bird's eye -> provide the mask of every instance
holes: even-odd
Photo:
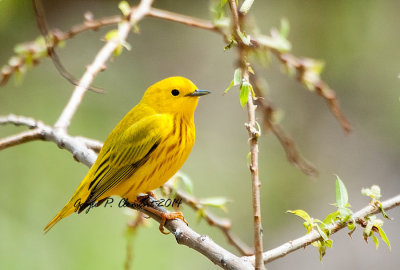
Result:
[[[178,91],[180,90],[174,89],[171,91],[171,94],[174,96],[178,96],[180,92]]]

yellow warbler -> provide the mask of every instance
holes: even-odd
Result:
[[[209,94],[209,91],[200,90],[188,79],[181,77],[170,77],[154,84],[148,88],[142,99],[119,123],[109,135],[99,153],[97,159],[69,201],[58,214],[44,229],[47,232],[61,219],[75,212],[79,213],[89,206],[102,201],[113,195],[121,196],[131,202],[135,201],[139,193],[146,193],[161,186],[177,172],[186,160],[191,150],[195,140],[195,129],[193,117],[200,96]],[[180,213],[169,213],[177,215],[162,216],[164,222],[160,227],[161,232],[166,219],[183,218]]]

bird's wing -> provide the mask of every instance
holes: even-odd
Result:
[[[136,169],[146,162],[153,151],[157,148],[163,137],[172,126],[172,121],[168,115],[160,114],[150,116],[146,117],[136,122],[123,132],[120,136],[105,144],[104,154],[102,154],[98,163],[99,164],[94,172],[89,185],[90,194],[84,204],[80,207],[79,212],[95,201],[112,188],[132,175]]]

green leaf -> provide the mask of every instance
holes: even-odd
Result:
[[[254,0],[245,0],[242,5],[240,9],[240,12],[244,14],[244,15],[247,14],[253,4]]]
[[[250,66],[252,65],[248,65],[248,71],[252,74],[254,75],[255,73],[252,67]]]
[[[280,36],[286,39],[288,37],[290,29],[290,25],[288,20],[286,18],[282,18],[280,22],[281,23],[280,28]]]
[[[321,236],[325,242],[326,241],[329,240],[328,236],[326,234],[320,227],[321,226],[316,225],[318,226],[315,226],[318,232]]]
[[[232,47],[236,42],[233,38],[232,38],[229,44],[224,47],[224,51],[231,49]]]
[[[234,84],[234,80],[232,80],[229,86],[225,89],[224,94],[225,94],[231,89]]]
[[[106,41],[114,40],[115,39],[119,40],[119,37],[118,30],[114,29],[106,33],[105,37],[104,37]]]
[[[328,225],[335,222],[340,213],[338,212],[340,211],[337,211],[333,212],[329,214],[328,215],[323,221],[323,223],[324,223]]]
[[[119,10],[120,9],[124,16],[128,16],[130,13],[130,6],[128,2],[126,1],[121,1],[118,6]]]
[[[354,222],[350,222],[348,223],[347,224],[347,228],[351,231],[355,230],[356,226]]]
[[[236,85],[234,86],[241,84],[242,80],[242,70],[240,68],[236,68],[238,69],[235,69],[234,74],[233,85]]]
[[[379,234],[382,239],[387,245],[389,249],[390,250],[391,250],[391,246],[388,238],[384,231],[381,227],[377,227],[378,229]]]
[[[371,197],[373,199],[377,199],[377,200],[381,198],[381,194],[380,187],[376,185],[374,185],[370,187],[372,188],[362,188],[361,192],[362,194],[362,195]]]
[[[207,206],[209,206],[219,208],[226,212],[227,211],[226,206],[226,204],[230,201],[228,198],[222,197],[211,197],[213,198],[209,198],[201,199],[199,200],[200,204]]]
[[[199,208],[201,209],[197,210],[196,214],[197,216],[197,220],[200,221],[205,215],[205,209],[203,208]]]
[[[383,207],[381,202],[380,201],[376,201],[376,205],[377,204],[379,208],[382,213],[383,217],[387,219],[391,219],[390,218],[386,213]]]
[[[377,250],[379,246],[379,242],[376,236],[372,233],[371,238],[372,236],[372,240],[375,244],[376,246],[376,248]]]
[[[249,46],[250,44],[251,39],[250,36],[249,36],[242,32],[238,31],[238,34],[240,38],[245,45]]]
[[[338,208],[343,208],[347,206],[348,204],[348,194],[345,186],[341,179],[337,176],[336,177],[336,204]]]
[[[311,223],[311,218],[308,213],[303,210],[299,209],[297,210],[288,210],[285,212],[290,213],[291,213],[302,218],[303,219],[308,222]]]
[[[250,88],[250,84],[247,82],[243,82],[241,86],[240,87],[240,103],[243,108],[247,103],[249,95]]]
[[[179,172],[177,176],[178,176],[178,179],[182,181],[184,189],[190,194],[193,194],[193,184],[191,179],[185,174],[181,172]]]

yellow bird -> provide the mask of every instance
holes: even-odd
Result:
[[[195,140],[194,112],[197,106],[199,97],[211,93],[208,91],[200,90],[188,79],[181,77],[170,77],[156,83],[147,89],[142,99],[119,123],[109,135],[99,153],[95,162],[67,204],[63,208],[44,229],[46,233],[60,220],[75,212],[79,213],[89,206],[97,202],[99,204],[110,196],[117,195],[131,202],[135,202],[139,193],[146,193],[158,188],[171,178],[180,168],[188,157]],[[163,221],[159,228],[163,233],[163,225],[166,219],[183,218],[180,213],[161,214]]]

